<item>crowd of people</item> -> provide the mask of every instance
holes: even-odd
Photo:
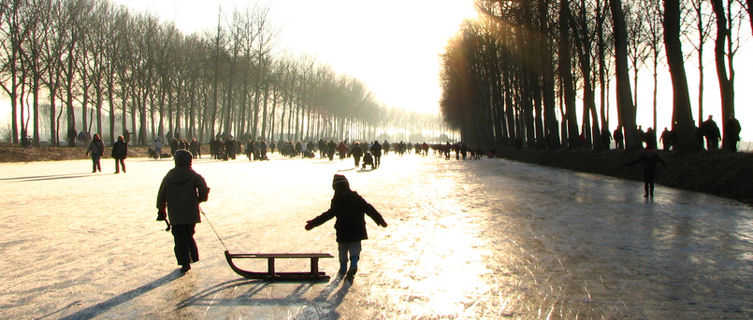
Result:
[[[719,127],[710,114],[707,120],[703,121],[700,126],[696,128],[695,136],[697,145],[699,150],[715,151],[720,150],[720,142],[727,151],[737,152],[737,146],[740,139],[741,128],[738,120],[733,117],[728,117],[724,127],[725,133],[722,137]],[[644,148],[650,148],[657,149],[657,142],[662,142],[662,151],[675,151],[678,143],[676,130],[671,130],[665,127],[660,136],[658,141],[656,133],[653,128],[643,130],[642,126],[638,126],[638,135]],[[623,127],[617,127],[611,136],[606,133],[606,144],[609,145],[613,137],[615,144],[615,149],[620,150],[625,149],[625,144],[623,131]]]

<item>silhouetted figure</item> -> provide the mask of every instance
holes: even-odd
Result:
[[[670,151],[671,147],[673,146],[672,135],[670,131],[665,127],[660,137],[660,140],[663,146],[663,150],[666,151]]]
[[[200,158],[201,156],[200,144],[196,138],[192,138],[192,140],[189,146],[189,150],[192,154],[194,158]]]
[[[658,152],[652,148],[648,148],[642,152],[639,158],[633,161],[626,164],[626,165],[631,166],[640,163],[643,168],[644,190],[644,197],[649,197],[653,198],[654,190],[654,185],[657,165],[660,163],[664,166],[667,166],[663,159],[660,158]]]
[[[227,136],[224,146],[225,155],[224,160],[235,159],[236,157],[236,145],[234,140],[232,136]]]
[[[702,123],[700,128],[702,133],[706,140],[707,150],[712,151],[716,151],[719,147],[719,142],[721,138],[720,130],[715,122],[710,114],[707,119]]]
[[[365,169],[367,165],[372,167],[372,170],[375,169],[375,164],[373,154],[372,156],[371,152],[368,151],[364,153],[363,160],[362,169]]]
[[[644,134],[644,140],[646,144],[646,148],[649,149],[657,149],[657,143],[656,134],[653,128],[649,127],[645,133]]]
[[[101,167],[100,160],[104,152],[104,145],[99,135],[100,134],[95,134],[87,149],[86,153],[87,155],[91,154],[92,164],[92,173],[101,172]]]
[[[613,135],[615,142],[617,151],[618,150],[624,150],[624,137],[621,126],[618,126],[615,130]]]
[[[371,147],[371,153],[373,154],[374,160],[374,167],[379,167],[381,162],[382,151],[382,147],[377,140],[375,140]]]
[[[198,249],[194,238],[195,224],[201,222],[199,203],[208,200],[209,189],[203,177],[191,169],[192,155],[188,150],[178,150],[174,156],[175,168],[171,169],[163,179],[160,186],[157,198],[158,220],[163,220],[167,217],[172,225],[172,232],[174,239],[174,253],[182,272],[188,271],[191,263],[199,261]]]
[[[354,159],[355,167],[358,168],[360,163],[361,158],[363,154],[363,150],[357,141],[352,147],[350,151]]]
[[[159,138],[155,138],[149,152],[151,157],[155,159],[159,159],[161,155],[162,149],[162,143],[161,138],[157,137]]]
[[[261,160],[269,160],[267,156],[267,152],[268,152],[266,143],[262,140],[259,144],[258,146],[258,150]]]
[[[256,156],[255,149],[255,142],[253,141],[248,141],[246,147],[246,154],[249,161],[253,161],[255,156]]]
[[[169,145],[171,154],[172,157],[178,149],[178,141],[175,137],[171,137],[169,141]]]
[[[641,140],[641,149],[645,148],[644,147],[643,143],[646,142],[646,134],[643,129],[641,125],[639,125],[636,132],[639,139],[640,142]]]
[[[361,241],[367,239],[365,215],[367,215],[380,226],[387,227],[387,223],[374,207],[367,202],[356,192],[351,190],[345,176],[338,174],[334,176],[332,185],[334,193],[329,210],[307,222],[304,229],[309,230],[335,217],[336,240],[338,244],[338,253],[340,265],[338,272],[339,277],[345,275],[347,269],[347,279],[351,281],[357,272],[361,249]],[[350,266],[348,269],[348,256],[350,260]]]
[[[120,172],[120,167],[122,167],[123,173],[126,173],[126,169],[124,161],[127,156],[127,143],[125,143],[123,136],[119,136],[117,140],[113,145],[112,150],[112,156],[115,160],[115,172],[116,174]]]
[[[731,116],[728,119],[724,128],[725,132],[724,137],[723,147],[727,150],[734,152],[738,151],[737,150],[737,143],[740,139],[740,136],[739,136],[741,129],[740,125],[737,119]]]
[[[69,146],[75,146],[76,137],[77,135],[77,131],[75,130],[76,129],[72,127],[68,129],[67,134],[67,138]]]
[[[331,141],[327,144],[327,154],[330,161],[332,161],[334,157],[335,152],[337,147],[334,141],[333,140],[329,140]]]
[[[611,134],[606,126],[605,125],[602,129],[600,140],[601,149],[604,150],[609,150],[612,138]]]

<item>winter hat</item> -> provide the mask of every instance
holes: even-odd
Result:
[[[348,181],[344,175],[336,174],[335,174],[333,178],[332,186],[333,188],[334,189],[336,185],[343,184],[346,186],[350,186],[349,185]]]
[[[188,151],[184,149],[180,149],[175,152],[174,156],[175,166],[178,167],[191,167],[192,159],[192,154]]]

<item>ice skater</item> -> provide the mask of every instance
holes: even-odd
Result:
[[[626,164],[627,166],[631,166],[640,163],[643,168],[644,192],[644,197],[653,199],[656,170],[657,166],[660,162],[663,166],[667,166],[665,162],[659,155],[654,146],[649,145],[647,149],[642,152],[639,158]]]
[[[159,189],[157,200],[158,216],[157,220],[163,220],[167,217],[172,225],[172,232],[174,239],[174,252],[178,265],[181,265],[181,272],[187,272],[191,268],[190,263],[199,261],[198,249],[194,238],[195,224],[200,222],[200,214],[199,203],[207,201],[209,190],[203,177],[191,169],[192,155],[188,150],[177,150],[174,156],[175,168],[171,169],[163,179]]]
[[[123,136],[119,136],[117,142],[114,143],[112,149],[112,156],[115,160],[115,172],[117,175],[120,171],[121,166],[123,173],[126,173],[126,169],[124,160],[127,156],[127,143],[125,143]]]
[[[100,134],[95,134],[87,149],[86,153],[87,155],[91,154],[92,164],[92,173],[101,172],[101,165],[100,160],[104,152],[104,145],[99,135]]]
[[[387,227],[387,223],[374,207],[368,203],[356,192],[351,190],[345,176],[336,174],[333,179],[332,186],[334,190],[334,195],[331,201],[330,209],[306,223],[305,229],[309,230],[324,223],[334,217],[335,218],[336,240],[338,244],[338,252],[340,265],[338,273],[340,277],[347,275],[346,279],[352,281],[357,271],[361,248],[361,241],[367,239],[366,223],[364,215],[365,213],[380,226]],[[348,268],[348,256],[350,260],[350,268]]]

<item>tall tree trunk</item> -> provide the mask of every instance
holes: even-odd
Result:
[[[569,140],[572,144],[579,135],[576,114],[576,95],[572,78],[570,32],[569,31],[571,16],[569,6],[569,1],[564,0],[560,0],[559,19],[559,70],[560,76],[564,90],[564,96]]]
[[[721,108],[723,132],[726,134],[726,127],[727,119],[735,116],[734,103],[734,97],[732,71],[732,66],[727,64],[727,56],[729,53],[726,48],[731,36],[729,27],[729,23],[722,0],[711,0],[712,5],[715,16],[716,26],[717,32],[715,42],[715,61],[717,77],[719,83],[721,99]],[[723,143],[733,143],[724,137]],[[723,148],[727,149],[730,146],[724,145]]]
[[[690,151],[698,149],[697,141],[695,136],[696,132],[692,117],[690,106],[690,100],[686,74],[684,64],[684,58],[680,39],[681,25],[681,12],[679,4],[679,0],[664,0],[664,40],[667,58],[671,75],[673,88],[673,119],[677,122],[673,128],[678,132],[677,136],[678,150]]]
[[[604,38],[604,11],[602,5],[602,0],[597,0],[597,22],[596,26],[597,48],[597,57],[599,65],[598,75],[599,79],[600,103],[600,113],[601,117],[600,119],[602,128],[607,128],[609,127],[606,115],[607,111],[606,106],[606,82],[607,82],[605,66],[607,62],[605,57],[606,45]]]
[[[268,82],[265,82],[264,87],[263,103],[262,118],[262,125],[260,135],[263,140],[266,136],[267,122],[267,108],[268,104],[269,86]]]
[[[624,131],[625,140],[627,149],[637,149],[641,148],[641,142],[636,133],[636,113],[635,106],[633,105],[628,68],[627,33],[626,25],[621,0],[609,0],[612,16],[615,40],[615,55],[617,91],[617,102],[618,120]]]

